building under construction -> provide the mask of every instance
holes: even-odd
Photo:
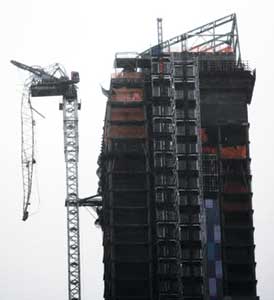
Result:
[[[115,72],[112,76],[109,90],[103,90],[107,99],[103,139],[98,172],[103,205],[100,215],[100,223],[103,229],[105,300],[257,300],[254,251],[252,199],[247,106],[251,101],[256,76],[241,59],[236,17],[232,14],[166,41],[162,40],[161,20],[158,19],[158,45],[138,54],[128,53],[117,54],[115,58]]]

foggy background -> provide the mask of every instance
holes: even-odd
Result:
[[[274,211],[273,184],[274,151],[273,90],[274,67],[273,58],[274,36],[274,23],[272,1],[217,1],[213,0],[179,1],[118,1],[24,0],[2,0],[0,6],[0,33],[1,44],[0,59],[1,147],[0,164],[1,168],[0,245],[0,300],[30,300],[67,299],[67,269],[65,187],[65,168],[63,146],[62,112],[58,110],[59,98],[33,98],[33,106],[47,118],[36,117],[36,170],[34,184],[34,196],[30,209],[33,213],[26,222],[22,222],[21,138],[20,115],[21,95],[24,79],[28,76],[27,72],[21,71],[9,63],[11,58],[29,65],[46,66],[55,62],[62,63],[68,72],[75,70],[80,73],[79,96],[82,101],[82,109],[79,114],[80,151],[79,172],[79,190],[80,198],[96,194],[98,180],[96,175],[97,161],[100,149],[106,97],[101,94],[100,84],[108,88],[115,52],[124,51],[135,51],[140,52],[157,43],[156,17],[163,17],[163,32],[165,40],[232,13],[237,13],[242,59],[248,60],[251,67],[257,69],[257,79],[249,112],[253,186],[253,199],[258,288],[258,294],[262,300],[273,300]],[[94,219],[84,207],[80,210],[81,230],[82,300],[103,300],[102,232],[94,224]]]

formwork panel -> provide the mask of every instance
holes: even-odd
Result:
[[[113,138],[145,138],[146,136],[145,130],[144,126],[132,126],[112,125],[110,128],[110,132],[108,136],[108,137]]]
[[[117,280],[116,283],[116,293],[117,297],[121,297],[122,296],[130,298],[135,299],[135,297],[148,297],[149,295],[149,284],[148,280]]]
[[[147,245],[116,245],[114,249],[115,256],[117,260],[125,261],[129,260],[134,261],[148,260],[149,258],[149,250]]]
[[[114,190],[116,191],[123,190],[127,191],[128,190],[145,190],[147,182],[145,177],[144,174],[134,173],[129,174],[119,173],[113,173],[115,174],[109,176],[111,176],[111,183],[110,187]]]
[[[148,241],[148,231],[143,227],[129,227],[123,226],[125,227],[117,227],[119,226],[113,228],[113,237],[116,243],[147,243]]]
[[[112,166],[112,171],[117,173],[122,172],[120,173],[126,172],[130,173],[137,172],[144,172],[146,169],[146,164],[144,158],[145,157],[139,156],[141,157],[128,156],[124,156],[120,157],[121,156],[117,157],[111,162]]]
[[[132,102],[136,101],[139,102],[143,100],[143,89],[131,88],[113,88],[112,91],[111,101]]]
[[[149,278],[149,269],[148,264],[144,263],[136,262],[129,262],[125,263],[114,263],[115,271],[117,275],[116,279],[133,280],[143,280]]]
[[[120,107],[118,108],[112,107],[111,112],[111,121],[144,121],[144,111],[142,107]]]
[[[120,138],[119,137],[111,139],[108,145],[109,147],[109,151],[110,151],[115,154],[122,155],[131,155],[135,156],[144,155],[145,144],[145,140],[143,139],[139,139],[138,136],[135,140],[134,138],[126,139]]]
[[[228,262],[231,262],[235,261],[239,263],[249,263],[250,261],[250,257],[252,257],[252,252],[254,251],[253,247],[231,247],[227,247],[224,255],[224,259]]]
[[[144,225],[148,223],[147,209],[145,208],[116,208],[118,209],[113,209],[113,224],[120,225],[133,224]]]
[[[252,229],[244,228],[227,228],[223,230],[224,234],[224,240],[227,244],[242,245],[252,245],[253,243],[253,231]]]
[[[248,197],[248,199],[241,199],[238,194],[238,197],[237,195],[233,195],[233,197],[227,198],[228,197],[223,197],[222,206],[224,212],[235,212],[248,211],[252,210],[251,200],[249,195],[247,195]]]
[[[144,73],[140,72],[115,72],[117,73],[113,73],[111,76],[112,79],[127,79],[131,80],[138,79],[144,79]]]
[[[116,207],[143,207],[147,206],[147,192],[139,191],[134,191],[132,192],[114,192],[113,195],[113,206]]]
[[[247,108],[245,103],[244,102],[236,103],[229,103],[229,99],[228,98],[228,103],[211,103],[207,104],[203,103],[201,105],[201,116],[202,124],[203,126],[216,124],[218,122],[227,122],[242,123],[247,122]]]

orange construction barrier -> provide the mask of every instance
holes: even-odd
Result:
[[[164,73],[164,65],[163,61],[160,60],[159,67],[159,72],[160,74]]]
[[[144,74],[140,72],[122,72],[118,73],[113,73],[111,77],[113,78],[117,78],[132,79],[140,79],[144,78]]]
[[[231,46],[227,46],[227,47],[221,49],[220,52],[225,53],[233,53],[234,51],[232,47]]]
[[[221,150],[221,157],[224,158],[246,158],[247,154],[247,150],[245,145],[241,146],[237,146],[227,147],[222,147]]]
[[[141,89],[136,89],[120,88],[118,89],[114,88],[112,89],[113,95],[112,93],[111,100],[114,101],[121,101],[125,102],[136,101],[142,101],[143,99],[143,90]]]

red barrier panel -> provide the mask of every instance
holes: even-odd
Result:
[[[143,99],[143,90],[141,89],[135,89],[121,88],[117,89],[113,88],[112,91],[113,95],[112,93],[111,100],[114,101],[121,101],[125,102],[138,101],[142,101]]]
[[[202,148],[202,152],[205,154],[216,154],[217,152],[217,148],[215,147],[207,146],[203,146]]]
[[[121,73],[116,73],[112,74],[111,78],[117,78],[134,79],[140,79],[144,78],[144,74],[140,72],[119,72]]]
[[[120,138],[118,137],[125,138],[144,138],[145,136],[145,127],[143,126],[124,126],[112,125],[110,129],[109,137],[114,138]]]
[[[221,157],[224,158],[246,158],[247,154],[247,150],[245,145],[241,146],[237,146],[227,147],[222,147],[221,150]]]
[[[114,121],[143,121],[144,119],[144,111],[142,107],[127,107],[125,108],[112,108],[111,113],[111,120]]]

